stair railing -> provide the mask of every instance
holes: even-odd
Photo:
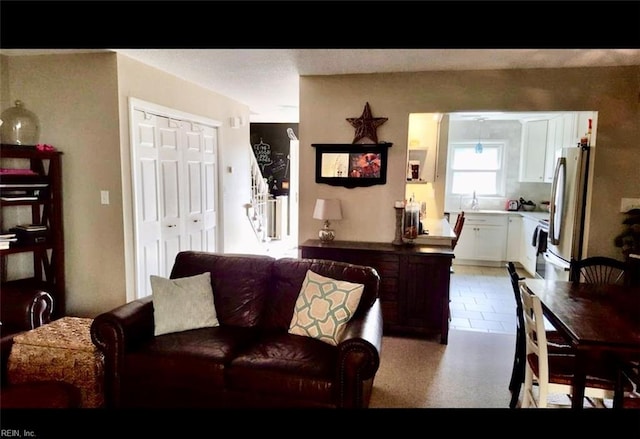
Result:
[[[253,152],[251,150],[250,157],[251,181],[251,187],[250,202],[245,204],[246,212],[256,236],[260,242],[265,242],[269,241],[268,230],[269,227],[268,222],[267,205],[271,197],[267,181],[263,176],[262,172]]]

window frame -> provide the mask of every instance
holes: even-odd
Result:
[[[467,193],[453,193],[453,182],[454,174],[458,172],[496,172],[496,193],[492,194],[480,193],[477,194],[478,197],[502,197],[506,196],[506,185],[507,173],[505,157],[507,145],[505,141],[497,140],[482,141],[483,148],[498,148],[498,157],[499,163],[498,170],[494,171],[488,171],[485,169],[473,169],[455,170],[452,168],[453,164],[454,150],[457,148],[474,148],[478,141],[459,141],[449,143],[447,158],[446,187],[447,196],[456,196],[467,195]]]

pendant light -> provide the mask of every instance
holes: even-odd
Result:
[[[482,122],[487,118],[479,117],[476,120],[480,123],[478,139],[478,142],[475,147],[475,153],[478,154],[482,154],[483,150],[483,146],[481,141],[482,135],[482,130],[481,132],[482,126]]]

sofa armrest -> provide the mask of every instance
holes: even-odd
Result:
[[[340,383],[340,395],[338,395],[341,407],[367,407],[370,394],[363,395],[363,388],[371,386],[363,386],[363,382],[373,379],[379,367],[383,330],[383,321],[379,297],[366,312],[348,322],[342,339],[338,346],[338,383]]]
[[[152,296],[135,300],[112,310],[98,315],[93,321],[91,327],[91,338],[94,344],[104,354],[105,394],[105,406],[110,407],[119,407],[120,395],[120,381],[123,359],[126,353],[133,351],[144,342],[153,338],[154,334],[154,324]]]

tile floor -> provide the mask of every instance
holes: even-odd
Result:
[[[458,265],[454,265],[454,271],[451,275],[450,292],[450,305],[451,315],[450,328],[461,330],[514,334],[516,327],[515,302],[512,286],[509,279],[506,267],[493,267]],[[518,273],[524,277],[531,277],[523,268],[519,268]]]

